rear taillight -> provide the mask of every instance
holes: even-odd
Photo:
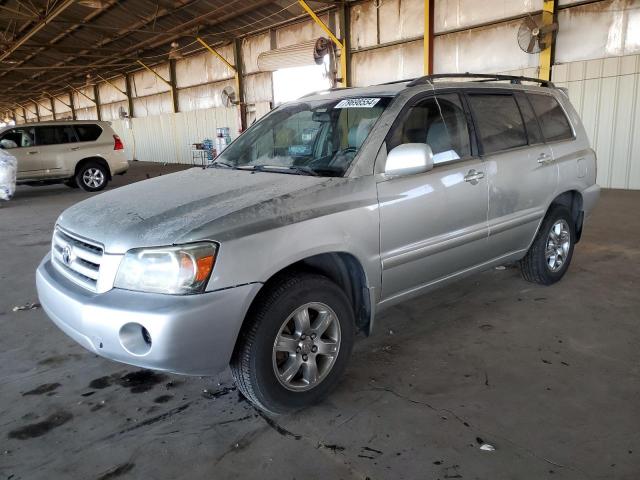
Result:
[[[124,148],[124,147],[123,143],[118,135],[113,135],[114,141],[114,150],[123,150]]]

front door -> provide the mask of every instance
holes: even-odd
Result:
[[[382,265],[382,302],[390,301],[406,295],[416,294],[433,284],[487,261],[487,224],[488,188],[485,164],[472,151],[467,118],[458,93],[433,95],[414,101],[399,117],[386,140],[388,152],[402,143],[428,143],[434,154],[434,168],[430,172],[393,178],[382,175],[377,185],[380,210],[380,233]]]
[[[49,126],[40,126],[35,128],[35,138],[42,164],[44,178],[61,178],[73,175],[75,166],[81,158],[80,149],[73,126],[69,125],[53,125]]]
[[[7,152],[16,158],[18,165],[17,180],[41,179],[43,168],[39,152],[35,144],[34,127],[17,127],[9,131],[4,133],[0,139],[0,143]]]

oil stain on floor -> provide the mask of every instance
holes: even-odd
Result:
[[[52,392],[61,386],[60,383],[47,383],[39,386],[33,389],[22,394],[23,396],[34,395],[41,395]]]
[[[9,432],[8,437],[13,439],[24,440],[39,437],[60,426],[65,424],[73,418],[73,416],[70,412],[60,411],[51,415],[44,420],[43,421],[27,425]]]
[[[135,464],[131,463],[126,463],[114,468],[110,470],[104,474],[100,476],[97,480],[111,480],[122,476],[130,472],[134,468]]]
[[[88,387],[92,389],[104,389],[115,384],[125,388],[129,388],[132,393],[141,393],[149,391],[157,385],[166,381],[168,377],[166,375],[143,369],[123,375],[118,373],[108,376],[99,377],[91,381]]]

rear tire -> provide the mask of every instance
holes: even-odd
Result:
[[[353,308],[345,293],[326,277],[316,274],[300,273],[285,276],[278,280],[259,296],[249,313],[238,340],[230,366],[233,377],[240,391],[259,409],[276,414],[293,411],[316,403],[325,397],[338,383],[346,367],[354,341],[355,329]]]
[[[549,211],[543,221],[529,250],[526,255],[520,262],[521,273],[525,280],[544,285],[550,285],[560,280],[566,272],[570,264],[572,258],[576,236],[574,222],[570,212],[565,206],[555,205]]]
[[[85,191],[90,192],[95,192],[103,190],[107,185],[109,177],[109,173],[107,169],[103,164],[94,161],[90,161],[81,165],[76,174],[75,179],[78,186]]]

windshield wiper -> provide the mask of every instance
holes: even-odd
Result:
[[[305,166],[291,166],[286,168],[288,168],[288,169],[297,173],[297,174],[311,176],[319,176],[319,174],[313,169],[309,167]]]
[[[237,167],[231,164],[219,161],[215,161],[210,164],[209,163],[209,168],[229,168],[234,169]]]
[[[295,174],[299,175],[314,176],[318,176],[319,174],[309,167],[303,166],[291,166],[269,165],[245,165],[236,167],[238,169],[253,171],[258,171],[263,172]]]

